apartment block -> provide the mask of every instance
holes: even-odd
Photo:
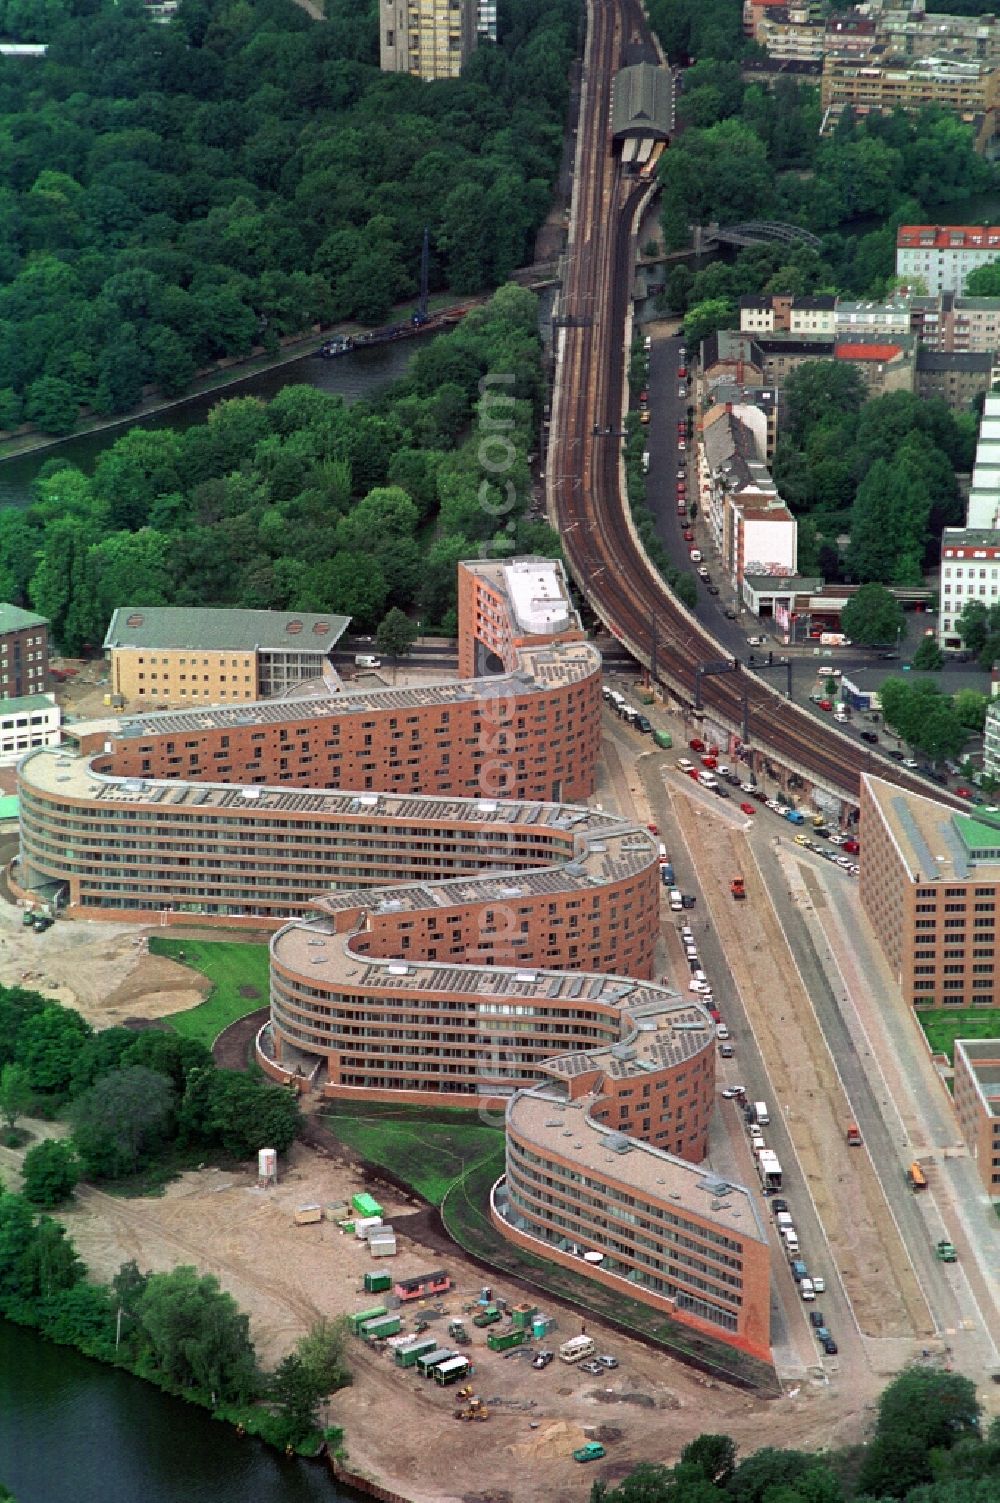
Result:
[[[727,375],[705,383],[710,408],[730,409],[733,415],[751,427],[756,439],[758,450],[768,464],[773,457],[782,416],[782,397],[777,388],[736,382]]]
[[[968,411],[974,408],[980,398],[1000,381],[1000,356],[992,353],[964,352],[949,352],[919,349],[916,356],[916,394],[923,399],[939,398],[955,411]]]
[[[104,642],[113,696],[125,706],[156,709],[258,700],[280,695],[310,680],[332,679],[330,654],[349,624],[349,617],[250,610],[174,607],[125,607],[114,611]]]
[[[788,293],[742,297],[739,302],[741,332],[766,335],[781,332],[804,337],[834,335],[836,322],[836,298],[832,295],[822,295],[794,297]]]
[[[380,37],[380,66],[383,71],[404,72],[426,81],[457,78],[477,44],[479,27],[488,37],[491,25],[495,28],[495,10],[491,17],[489,6],[481,7],[477,0],[414,0],[380,0],[379,15]]]
[[[34,748],[59,745],[60,737],[61,712],[52,694],[37,694],[10,699],[0,699],[0,766],[14,766],[24,753]]]
[[[1000,1037],[990,1040],[956,1040],[954,1056],[954,1102],[963,1136],[986,1192],[994,1200],[1000,1199]]]
[[[938,641],[943,651],[960,650],[963,645],[958,629],[958,620],[965,605],[973,599],[989,607],[1000,602],[1000,531],[995,529],[945,528],[942,534],[941,559],[941,600],[938,627]]]
[[[724,569],[741,596],[745,575],[793,575],[797,567],[797,523],[782,500],[763,460],[768,426],[764,414],[750,412],[739,418],[730,407],[713,407],[703,417],[698,463],[700,500],[720,552]]]
[[[0,604],[0,699],[9,699],[44,693],[50,688],[48,630],[49,623],[45,618],[11,604]]]
[[[997,911],[1000,894],[1000,818],[972,808],[967,815],[929,797],[905,791],[869,775],[861,775],[860,839],[864,853],[859,884],[862,904],[905,1002],[914,1007],[997,1007],[1000,1003],[997,960]]]
[[[1000,96],[1000,73],[994,63],[969,60],[942,52],[932,57],[907,58],[879,52],[860,58],[855,50],[836,47],[825,52],[821,82],[821,103],[824,113],[823,131],[829,133],[845,110],[860,118],[872,112],[891,114],[896,108],[911,113],[933,104],[954,114],[974,127],[974,147],[983,153],[991,148]]]
[[[901,277],[919,279],[930,295],[946,292],[964,293],[968,276],[971,272],[1000,258],[1000,226],[958,226],[911,225],[900,227],[897,233],[896,274]]]

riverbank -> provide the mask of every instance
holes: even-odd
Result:
[[[175,398],[150,397],[128,413],[107,418],[96,417],[79,421],[70,434],[54,436],[39,432],[27,433],[0,441],[0,464],[30,454],[50,451],[87,436],[135,424],[147,418],[177,409],[208,395],[224,392],[260,376],[314,356],[325,341],[339,335],[361,338],[371,330],[355,322],[328,325],[318,325],[307,334],[287,339],[278,352],[267,352],[258,345],[245,360],[235,358],[219,361],[213,370],[195,379],[184,394]],[[454,305],[450,295],[428,300],[431,312],[454,311],[459,314],[488,300],[485,294],[465,298],[461,305]],[[412,340],[443,330],[414,331]],[[413,299],[398,308],[398,317],[403,319]]]

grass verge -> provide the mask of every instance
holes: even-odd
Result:
[[[454,1109],[419,1110],[412,1108],[335,1102],[324,1108],[321,1114],[325,1126],[367,1162],[390,1172],[434,1206],[440,1206],[449,1189],[484,1158],[500,1162],[502,1173],[503,1135],[500,1130],[480,1124],[470,1112]]]
[[[678,1358],[693,1361],[715,1377],[773,1395],[778,1389],[774,1369],[724,1344],[703,1337],[636,1300],[508,1243],[495,1229],[489,1215],[490,1187],[504,1170],[503,1149],[472,1167],[447,1193],[440,1212],[447,1232],[462,1248],[499,1270],[531,1283],[542,1292],[564,1299],[641,1336]]]
[[[954,1042],[956,1038],[989,1039],[1000,1037],[1000,1018],[993,1009],[976,1008],[972,1009],[936,1009],[916,1012],[933,1052],[947,1055],[950,1062],[954,1064]]]
[[[180,1034],[211,1047],[218,1034],[232,1023],[267,1004],[269,995],[269,954],[267,944],[256,943],[179,940],[151,935],[149,942],[150,953],[179,961],[204,975],[212,982],[212,990],[204,1002],[186,1012],[175,1014],[168,1019],[172,1028]]]

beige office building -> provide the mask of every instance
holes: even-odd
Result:
[[[477,0],[380,0],[380,66],[383,71],[406,72],[425,81],[456,78],[477,44]]]

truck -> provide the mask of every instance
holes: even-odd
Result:
[[[800,810],[794,809],[789,809],[785,815],[786,820],[794,825],[802,825],[804,822],[804,815]]]
[[[741,901],[746,899],[745,884],[742,875],[731,878],[730,887],[731,894],[734,900]]]
[[[761,1149],[757,1156],[758,1170],[762,1186],[767,1191],[780,1190],[782,1183],[782,1170],[776,1154],[773,1150]]]
[[[761,1127],[768,1125],[770,1120],[767,1106],[764,1101],[758,1101],[753,1104],[753,1120]]]
[[[487,1346],[491,1351],[498,1352],[506,1351],[522,1345],[526,1341],[528,1333],[522,1328],[515,1328],[500,1332],[491,1331],[487,1337]]]
[[[940,1239],[936,1245],[936,1255],[939,1260],[948,1263],[953,1263],[957,1262],[957,1253],[953,1244],[949,1241],[945,1239]]]
[[[484,1328],[494,1324],[500,1321],[502,1317],[501,1312],[495,1305],[489,1305],[473,1316],[473,1325],[478,1328]]]
[[[860,1130],[855,1122],[848,1122],[846,1129],[846,1142],[848,1146],[862,1146],[863,1140]]]
[[[573,1450],[572,1456],[575,1461],[582,1463],[604,1458],[606,1454],[604,1445],[594,1441],[588,1441],[583,1446]]]

